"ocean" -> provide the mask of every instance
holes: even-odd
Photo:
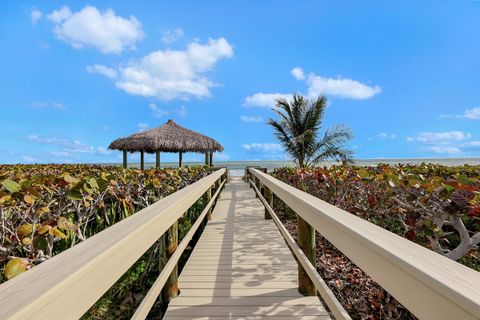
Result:
[[[362,166],[374,166],[381,163],[388,164],[411,164],[432,163],[450,166],[462,166],[466,164],[471,165],[480,165],[480,158],[416,158],[412,159],[355,159],[355,165]],[[294,166],[294,163],[290,161],[227,161],[225,162],[221,161],[215,162],[214,160],[214,166],[227,167],[230,171],[230,176],[242,176],[246,167],[249,166],[257,166],[266,167],[268,171],[272,170],[279,167]],[[328,161],[318,163],[318,166],[330,166],[339,162],[329,161]],[[168,162],[166,163],[161,163],[161,167],[176,167],[178,163]],[[196,165],[201,165],[204,163],[192,162],[187,162],[183,164],[190,166]],[[149,168],[154,167],[155,163],[146,163],[144,167]],[[132,164],[133,166],[137,166],[137,164]]]

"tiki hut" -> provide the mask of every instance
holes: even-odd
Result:
[[[212,164],[213,153],[223,151],[223,146],[215,140],[194,131],[181,127],[172,120],[168,120],[166,123],[159,127],[151,129],[146,131],[140,132],[124,138],[119,138],[112,142],[108,148],[112,150],[123,150],[123,167],[127,168],[127,152],[140,152],[140,156],[141,169],[144,170],[144,153],[156,153],[156,167],[160,168],[160,152],[164,152],[179,153],[179,167],[183,165],[182,161],[183,153],[188,152],[205,153],[205,164]]]

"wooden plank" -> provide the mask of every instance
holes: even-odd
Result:
[[[260,295],[258,296],[275,297],[303,297],[296,288],[283,289],[267,288],[241,289],[242,288],[226,289],[196,289],[189,288],[185,289],[181,289],[180,297],[203,297],[207,296],[218,297],[250,297]]]
[[[197,306],[202,305],[215,306],[238,305],[266,306],[287,305],[311,305],[322,306],[321,302],[315,297],[266,297],[262,296],[242,297],[183,297],[179,296],[170,302],[170,306]]]
[[[268,319],[331,319],[318,297],[303,297],[298,291],[297,264],[281,235],[272,221],[264,219],[264,210],[259,201],[244,182],[227,184],[200,239],[196,245],[179,278],[180,295],[171,301],[164,319]]]
[[[293,305],[282,306],[284,305],[276,306],[242,306],[234,305],[232,306],[173,306],[169,307],[166,316],[167,318],[171,316],[207,316],[211,315],[220,316],[241,316],[260,315],[274,317],[277,315],[311,315],[324,316],[328,314],[322,306],[311,306]]]
[[[208,316],[200,317],[193,315],[195,316],[184,316],[176,317],[178,316],[168,317],[168,319],[173,320],[260,320],[273,319],[269,316],[224,316],[226,317],[218,316]],[[290,316],[276,315],[274,319],[283,320],[326,320],[331,318],[328,316]]]

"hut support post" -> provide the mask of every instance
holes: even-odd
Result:
[[[209,163],[209,153],[207,153],[209,152],[205,153],[205,165],[208,165]]]
[[[316,250],[315,233],[315,229],[304,220],[297,214],[297,239],[299,247],[301,248],[303,252],[313,265],[316,266]],[[298,280],[299,286],[298,288],[299,292],[305,296],[316,296],[316,290],[314,285],[310,278],[299,262],[298,267]]]
[[[160,167],[160,151],[156,151],[156,168],[159,169]]]
[[[212,166],[213,166],[213,152],[211,151],[209,155],[209,165]]]
[[[140,156],[140,168],[143,172],[144,168],[144,151],[141,151]]]
[[[178,265],[176,265],[170,276],[165,284],[164,288],[164,292],[165,300],[169,301],[173,298],[177,297],[179,292],[178,287]],[[168,260],[173,254],[178,246],[178,220],[167,230],[166,237],[166,254]]]
[[[123,168],[125,168],[126,170],[127,166],[127,151],[125,150],[123,150]]]
[[[183,165],[183,152],[179,152],[179,167],[182,167]]]

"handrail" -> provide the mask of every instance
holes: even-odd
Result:
[[[421,319],[466,319],[480,319],[480,273],[381,228],[371,223],[291,186],[255,169],[249,171],[303,219],[319,232],[338,249],[389,292],[417,317]]]
[[[190,229],[164,267],[152,286],[143,299],[140,305],[137,309],[131,319],[145,319],[156,300],[157,299],[169,276],[178,262],[185,249],[202,223],[209,210],[212,206],[226,181],[227,180],[223,180],[219,187],[209,202]]]
[[[225,174],[226,169],[220,169],[192,184],[170,195],[71,248],[55,256],[30,270],[8,281],[0,286],[0,319],[78,319],[145,253],[170,227],[177,220],[218,180]]]
[[[313,266],[289,232],[282,223],[272,208],[267,201],[262,195],[260,191],[252,180],[249,178],[249,182],[254,189],[262,203],[263,203],[281,234],[299,262],[314,284],[316,289],[329,308],[336,320],[346,319],[344,320],[350,320],[351,318],[348,313],[343,307],[325,282],[321,277],[317,271],[316,266]]]

